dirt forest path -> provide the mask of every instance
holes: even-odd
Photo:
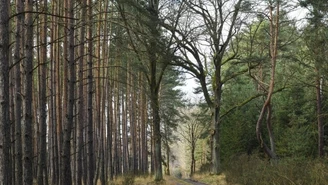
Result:
[[[169,177],[167,178],[168,184],[169,185],[208,185],[203,183],[195,181],[194,181],[190,179],[181,179],[174,177]]]

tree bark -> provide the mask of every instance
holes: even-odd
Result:
[[[83,161],[83,153],[84,137],[83,133],[84,129],[85,112],[84,91],[84,79],[83,81],[84,75],[84,57],[85,51],[84,53],[85,47],[84,48],[85,39],[86,15],[87,9],[86,4],[86,0],[82,0],[81,3],[81,7],[82,9],[81,14],[82,26],[80,29],[80,36],[79,57],[80,55],[79,62],[78,80],[79,82],[78,92],[79,98],[79,105],[78,110],[79,110],[78,114],[77,133],[77,170],[76,183],[78,184],[82,184],[82,180],[83,172],[82,168],[83,166],[82,159]]]
[[[57,53],[58,57],[58,67],[57,76],[58,82],[57,80],[58,94],[57,102],[58,112],[57,136],[58,152],[58,183],[61,185],[63,177],[62,178],[63,172],[62,173],[63,164],[63,159],[62,155],[63,155],[65,128],[65,123],[67,122],[68,104],[63,104],[62,102],[69,102],[68,95],[68,83],[69,79],[68,74],[69,56],[69,48],[68,44],[69,40],[68,38],[70,34],[68,19],[59,18],[59,21],[64,23],[64,27],[59,27],[58,32],[58,39],[62,37],[61,42],[58,42],[58,49]],[[68,0],[58,0],[58,10],[59,15],[63,15],[68,18],[69,14]],[[59,53],[63,51],[63,54]]]
[[[48,63],[47,56],[47,5],[47,0],[43,0],[43,10],[45,13],[42,17],[42,21],[43,23],[41,29],[41,60],[40,69],[39,76],[40,74],[40,79],[39,83],[40,83],[39,89],[40,93],[39,99],[40,117],[39,124],[40,122],[40,134],[39,141],[40,145],[39,154],[39,161],[38,172],[37,176],[39,185],[48,184],[47,160],[47,119],[47,83],[47,61]]]
[[[129,162],[128,157],[129,159],[128,150],[128,141],[127,118],[127,99],[126,97],[128,96],[126,91],[125,95],[124,97],[124,92],[122,92],[121,100],[122,102],[122,158],[123,174],[127,174],[125,173],[129,172]],[[126,88],[128,86],[127,84]]]
[[[214,63],[216,63],[215,76],[215,89],[214,87],[215,101],[213,111],[213,129],[212,140],[213,144],[212,149],[212,173],[216,175],[220,173],[221,168],[220,159],[220,126],[221,122],[220,118],[221,98],[222,93],[221,72],[221,59],[215,59],[218,60]]]
[[[190,177],[192,177],[195,172],[195,161],[196,163],[195,156],[195,146],[196,145],[192,144],[191,153],[191,160],[190,173]]]
[[[266,99],[264,103],[258,119],[257,122],[256,127],[256,131],[257,139],[264,150],[264,151],[270,158],[275,159],[277,158],[275,151],[275,146],[271,122],[271,99],[274,91],[275,79],[275,74],[278,50],[278,42],[279,20],[279,2],[277,0],[277,7],[275,19],[274,21],[273,12],[273,6],[272,4],[268,5],[270,6],[270,37],[271,35],[270,43],[271,65],[271,70],[269,87]],[[266,122],[269,133],[270,142],[271,148],[268,147],[265,143],[262,136],[261,129],[261,125],[265,115],[266,112],[267,114],[267,118]]]
[[[154,171],[155,181],[159,181],[163,179],[162,168],[162,164],[161,145],[161,141],[160,122],[159,107],[158,96],[158,92],[154,91],[151,98],[151,105],[153,117],[153,127],[154,151]]]
[[[62,59],[60,56],[60,50],[61,46],[59,41],[60,35],[60,31],[59,26],[55,23],[60,19],[52,16],[53,20],[54,40],[53,39],[52,42],[56,41],[58,42],[54,44],[53,50],[54,56],[54,80],[53,91],[55,98],[54,104],[55,110],[55,123],[53,126],[54,130],[53,131],[54,138],[53,143],[53,161],[54,165],[53,178],[52,180],[53,184],[60,184],[60,165],[61,143],[62,131],[61,127],[62,123],[62,99],[61,94],[62,96],[61,89],[61,69],[61,61],[64,61],[66,56],[65,55]],[[53,6],[54,15],[55,14],[61,15],[60,7],[63,5],[59,2],[62,0],[56,0],[56,6]]]
[[[74,54],[75,50],[74,33],[74,0],[69,0],[67,9],[68,13],[67,15],[71,18],[68,21],[68,59],[67,57],[69,71],[69,75],[67,80],[68,82],[68,101],[66,117],[66,123],[64,127],[64,135],[62,149],[62,156],[61,185],[72,185],[71,159],[71,155],[70,151],[71,147],[71,135],[74,122],[74,115],[75,93],[75,83],[76,79],[75,64],[75,59]]]
[[[159,35],[158,25],[159,13],[158,11],[159,3],[157,0],[150,0],[149,4],[150,20],[150,30],[151,38],[147,49],[149,57],[149,68],[150,72],[148,77],[149,81],[150,95],[152,115],[153,130],[154,152],[154,175],[155,181],[160,181],[163,179],[162,168],[161,142],[161,138],[160,125],[161,123],[159,111],[159,91],[162,75],[158,75],[163,73],[166,68],[161,68],[162,71],[159,71],[157,67],[159,60],[159,46],[157,42]]]
[[[132,140],[131,138],[132,156],[132,162],[131,171],[134,173],[132,174],[136,174],[138,169],[138,160],[140,156],[138,155],[137,150],[137,139],[138,141],[137,133],[137,129],[136,110],[136,103],[137,105],[136,95],[135,80],[133,79],[133,75],[130,74],[129,77],[129,85],[130,83],[132,87],[130,93],[130,102],[129,100],[130,108],[129,114],[130,116],[130,126],[131,134]],[[130,66],[129,71],[130,72],[132,72],[132,68]]]
[[[25,37],[26,35],[25,50],[26,55],[24,63],[25,67],[24,72],[25,70],[25,77],[24,88],[25,92],[24,111],[23,121],[24,125],[23,133],[24,139],[23,138],[24,144],[24,152],[23,159],[24,167],[23,165],[24,178],[23,183],[31,185],[33,182],[33,151],[32,140],[33,135],[32,128],[33,128],[32,121],[32,96],[33,68],[33,20],[32,13],[26,13],[25,26],[26,24],[26,29]],[[33,12],[33,0],[26,0],[26,12]]]
[[[321,78],[319,72],[319,71],[316,67],[316,73],[317,75],[315,80],[316,94],[316,100],[317,118],[318,136],[318,153],[319,157],[324,157],[324,128],[322,110],[322,94],[321,96],[322,90]]]
[[[108,94],[107,103],[108,107],[107,108],[107,146],[108,147],[107,152],[107,160],[108,160],[107,164],[109,180],[112,180],[113,178],[113,163],[114,165],[112,158],[113,160],[113,147],[112,143],[113,139],[113,102],[112,103],[113,97],[113,92],[111,84],[112,81],[108,78],[107,81],[107,90]],[[109,75],[108,76],[109,78]]]
[[[140,113],[140,117],[141,131],[140,135],[141,141],[141,169],[142,173],[146,174],[148,171],[148,158],[147,131],[147,116],[148,118],[147,111],[147,99],[145,89],[141,88],[140,99],[141,104]],[[139,81],[139,87],[142,87],[143,82],[144,82],[142,74],[140,74]]]
[[[119,123],[119,93],[118,89],[119,87],[117,82],[114,82],[114,87],[115,91],[113,96],[114,102],[113,112],[114,116],[113,123],[114,136],[114,140],[113,145],[114,143],[113,150],[113,172],[114,176],[117,176],[119,174],[120,168],[119,170],[120,165],[120,161],[118,151],[120,147],[120,139],[119,134],[120,136]],[[114,71],[114,75],[116,79],[116,74]]]
[[[0,133],[1,131],[0,138],[0,182],[4,185],[9,185],[11,180],[9,174],[10,162],[10,132],[8,133],[10,127],[9,112],[9,6],[10,0],[0,0]]]
[[[87,155],[88,163],[88,176],[87,185],[91,185],[94,184],[94,172],[95,168],[94,161],[94,155],[93,126],[93,74],[93,35],[92,31],[93,29],[92,8],[92,2],[93,1],[89,0],[87,1],[88,9],[88,19],[89,23],[88,28],[88,62],[88,77],[87,75],[88,80],[88,84],[87,105],[87,113],[88,117],[87,121],[88,145],[87,143],[88,153],[88,157]]]
[[[52,144],[50,149],[51,155],[51,173],[52,181],[51,179],[52,184],[59,184],[59,175],[60,177],[59,168],[59,160],[58,153],[59,155],[58,142],[58,127],[61,123],[60,94],[60,86],[59,69],[60,63],[59,54],[58,49],[59,51],[59,40],[58,42],[59,34],[59,29],[56,23],[58,21],[58,17],[52,16],[51,19],[52,23],[51,38],[51,42],[54,43],[50,45],[51,49],[52,76],[51,81],[52,82],[50,91],[51,93],[51,101],[52,101],[51,105],[52,117],[51,142]],[[58,0],[54,0],[56,1],[52,1],[52,14],[56,14],[60,15],[59,12]]]
[[[22,57],[21,55],[22,49],[20,48],[24,45],[23,43],[22,30],[23,32],[22,27],[24,24],[24,14],[20,13],[24,11],[24,6],[22,0],[17,0],[16,11],[18,14],[16,18],[16,30],[14,59],[16,64],[15,69],[15,125],[15,161],[15,184],[18,185],[22,185],[23,183],[23,179],[22,156],[22,133],[21,129],[22,127],[21,123],[22,109],[22,102],[21,79],[21,64],[20,62]]]

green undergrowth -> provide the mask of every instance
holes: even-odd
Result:
[[[193,179],[199,182],[204,183],[210,185],[227,185],[226,179],[226,175],[223,173],[222,173],[218,175],[214,175],[207,173],[196,173],[198,174],[194,174],[192,178]]]
[[[253,156],[243,155],[232,159],[224,164],[224,169],[226,176],[227,184],[258,185],[290,185],[288,184],[297,185],[303,185],[307,184],[316,185],[321,185],[328,184],[328,159],[281,159],[277,161],[273,162],[256,157]]]

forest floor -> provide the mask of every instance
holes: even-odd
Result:
[[[182,179],[171,176],[166,176],[166,178],[165,178],[167,182],[166,184],[171,185],[227,185],[227,183],[226,178],[224,174],[218,175],[211,175],[199,174],[195,174],[192,179]]]
[[[170,185],[208,185],[204,183],[203,183],[190,179],[181,179],[171,176],[169,176],[165,179],[167,179],[167,184]]]
[[[129,184],[142,185],[227,185],[225,175],[217,175],[195,174],[192,179],[180,178],[172,176],[164,176],[164,177],[163,181],[158,182],[154,182],[152,176],[141,176],[137,177],[129,176],[129,175],[121,177],[110,183],[112,185],[126,184],[131,185]],[[98,184],[100,185],[100,181]]]

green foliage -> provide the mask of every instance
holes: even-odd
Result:
[[[241,75],[236,77],[230,81],[225,85],[223,93],[222,108],[222,112],[223,114],[227,111],[233,107],[237,107],[233,111],[222,118],[221,122],[221,152],[222,160],[224,161],[228,159],[232,156],[239,155],[245,153],[252,153],[257,151],[259,145],[256,139],[255,130],[255,126],[257,119],[259,108],[262,103],[261,98],[257,98],[240,107],[237,106],[242,102],[257,94],[256,90],[256,86],[250,78],[246,75]],[[239,68],[235,66],[234,68]]]
[[[221,142],[222,153],[221,151],[222,160],[224,161],[228,159],[232,156],[239,155],[245,153],[250,154],[257,151],[259,145],[256,139],[255,130],[255,125],[257,117],[257,107],[255,106],[255,102],[253,102],[241,108],[236,110],[222,120],[222,124],[221,131],[222,135]],[[247,115],[247,119],[245,119],[245,115]]]
[[[176,135],[173,134],[176,130],[179,122],[184,119],[179,110],[183,107],[185,103],[181,89],[175,87],[181,85],[181,76],[180,71],[170,66],[167,70],[163,77],[159,94],[160,114],[162,124],[161,132],[163,145],[162,143],[162,149],[165,150],[165,154],[162,158],[166,157],[165,163],[169,162],[174,161],[176,154],[172,154],[171,149],[171,144],[179,139]],[[165,164],[166,168],[170,164]]]
[[[302,159],[312,157],[316,154],[316,128],[315,121],[316,123],[315,110],[315,104],[312,100],[313,96],[311,92],[311,88],[301,87],[299,83],[298,85],[293,86],[282,93],[278,96],[274,96],[274,105],[276,108],[274,121],[275,125],[274,131],[276,136],[277,154],[282,158],[286,158]]]
[[[233,156],[238,156],[246,154],[262,154],[260,147],[255,134],[255,127],[260,110],[264,100],[264,96],[260,93],[265,93],[268,86],[269,68],[270,55],[269,50],[269,25],[267,21],[261,20],[255,21],[240,33],[232,43],[234,47],[239,49],[240,56],[240,60],[236,60],[224,66],[223,74],[228,81],[224,84],[222,98],[222,107],[221,134],[221,155],[224,162],[228,161]],[[304,45],[304,40],[300,39],[301,35],[294,23],[285,16],[281,18],[279,41],[279,52],[276,70],[275,88],[282,90],[274,94],[272,99],[273,115],[272,121],[276,143],[277,153],[280,158],[286,158],[300,160],[311,157],[316,156],[316,116],[314,87],[311,84],[314,79],[314,73],[313,66],[307,56],[307,49]],[[266,129],[263,129],[264,142],[268,142],[266,135]],[[244,70],[245,72],[238,75],[234,75]],[[259,85],[263,85],[264,89],[259,89]],[[252,100],[243,104],[248,99]],[[248,66],[248,70],[244,69]]]
[[[308,0],[302,0],[301,2],[300,0],[300,5],[303,7],[309,8],[307,9],[310,10],[308,17],[311,23],[325,22],[324,21],[324,19],[327,18],[326,14],[328,11],[328,5],[327,1],[323,0],[314,0],[316,1]]]
[[[198,171],[200,172],[198,173],[210,173],[211,169],[211,163],[203,163],[205,164],[201,164],[201,166],[200,166]]]
[[[182,85],[181,84],[181,72],[177,70],[172,67],[169,67],[163,77],[159,94],[160,94],[159,100],[160,104],[160,114],[163,124],[163,125],[167,125],[171,130],[176,130],[178,121],[182,119],[182,116],[179,110],[180,108],[185,106],[185,101],[183,97],[184,94],[182,93],[181,89],[175,87]],[[166,139],[175,139],[170,137],[169,137]]]
[[[232,183],[245,184],[255,185],[257,184],[261,185],[272,184],[307,184],[320,185],[328,183],[328,167],[326,159],[322,160],[308,160],[310,159],[299,161],[279,160],[277,164],[272,164],[268,161],[262,159],[256,156],[243,155],[233,158],[231,158],[225,166],[227,178],[228,183]]]

